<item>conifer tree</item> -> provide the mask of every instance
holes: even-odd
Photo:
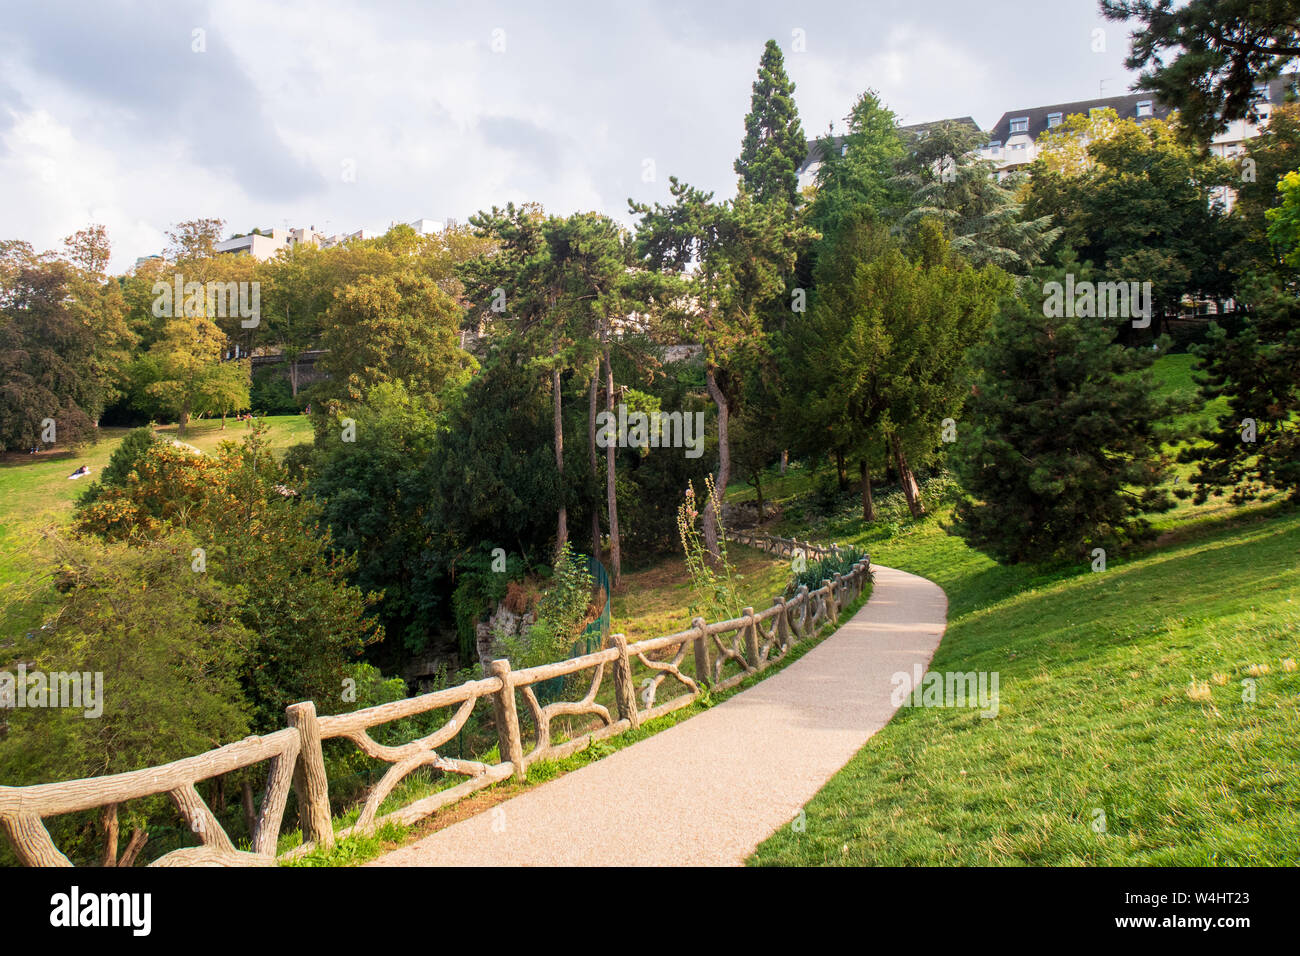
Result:
[[[745,120],[745,134],[740,155],[733,165],[745,188],[758,203],[783,201],[794,207],[798,202],[798,169],[807,155],[807,144],[793,99],[794,85],[785,72],[782,52],[775,40],[768,40],[760,61],[757,78],[752,86],[751,109]]]
[[[1276,279],[1256,279],[1242,291],[1249,308],[1245,316],[1226,318],[1223,326],[1212,322],[1207,342],[1193,349],[1200,359],[1202,398],[1208,402],[1225,395],[1229,407],[1203,437],[1206,441],[1182,449],[1180,460],[1198,462],[1194,498],[1198,503],[1231,490],[1231,500],[1238,504],[1257,496],[1269,487],[1287,491],[1300,500],[1300,362],[1300,303],[1292,290]]]
[[[1003,300],[986,343],[973,351],[978,380],[959,428],[955,470],[966,496],[958,507],[958,532],[974,546],[1007,563],[1085,556],[1096,547],[1110,550],[1150,534],[1144,514],[1168,510],[1174,503],[1162,485],[1169,468],[1160,444],[1170,436],[1166,421],[1176,409],[1177,400],[1157,398],[1153,377],[1143,373],[1157,354],[1150,350],[1115,345],[1116,326],[1100,318],[1047,317],[1043,307],[1044,283],[1063,280],[1066,270],[1086,276],[1087,270],[1070,261],[1057,269],[1038,269],[1017,295]]]

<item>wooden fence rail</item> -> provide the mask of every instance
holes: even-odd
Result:
[[[838,545],[832,544],[828,547],[818,545],[793,539],[746,531],[729,531],[726,536],[729,540],[773,554],[785,557],[792,557],[801,552],[809,559],[818,560],[839,554]]]
[[[289,727],[264,737],[254,737],[158,767],[109,776],[22,787],[0,786],[0,825],[26,866],[73,865],[54,845],[42,818],[108,806],[167,792],[203,845],[175,850],[150,864],[155,866],[202,865],[215,866],[276,865],[276,849],[290,786],[296,791],[304,842],[279,858],[295,857],[354,833],[367,833],[391,821],[410,825],[469,794],[510,777],[522,780],[531,763],[562,758],[694,702],[707,689],[722,691],[782,660],[797,642],[812,637],[824,623],[836,622],[842,608],[858,597],[871,574],[869,557],[863,557],[844,575],[837,574],[814,591],[803,585],[793,597],[776,596],[771,607],[758,612],[748,606],[738,618],[710,624],[696,617],[687,630],[634,643],[615,633],[600,651],[515,672],[507,659],[492,661],[487,678],[346,714],[317,716],[313,702],[293,704],[285,711]],[[200,781],[269,760],[268,779],[252,839],[252,852],[238,851],[194,786]],[[365,755],[391,765],[370,792],[355,824],[334,833],[322,742],[339,738],[351,740]],[[493,764],[444,756],[437,751],[463,728],[480,700],[492,708],[499,745],[499,761]],[[421,767],[432,767],[465,780],[379,817],[379,807],[405,777]],[[379,744],[370,734],[372,728],[448,706],[456,708],[451,718],[429,734],[397,746]],[[739,531],[728,538],[773,554],[819,558],[838,553],[838,549]],[[581,701],[541,704],[533,686],[544,681],[588,672],[592,681]],[[592,716],[601,726],[574,739],[555,742],[551,724],[557,716]],[[520,695],[535,727],[535,744],[526,751],[519,718]],[[613,672],[615,712],[596,700],[608,669]],[[656,675],[644,679],[640,700],[633,684],[634,662]],[[670,679],[682,693],[658,703],[660,688]],[[681,670],[688,650],[694,652],[695,676]]]

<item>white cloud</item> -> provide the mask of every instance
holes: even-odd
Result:
[[[209,7],[141,9],[106,0],[87,15],[40,7],[0,31],[0,197],[7,233],[45,247],[94,218],[109,226],[118,269],[159,248],[167,225],[198,216],[221,216],[232,232],[291,223],[341,232],[422,217],[465,220],[475,209],[533,199],[558,212],[595,209],[627,222],[626,199],[665,200],[670,174],[727,196],[759,53],[769,35],[782,43],[807,135],[820,135],[833,118],[839,126],[858,92],[874,87],[906,123],[970,114],[987,126],[1006,108],[1087,97],[1106,76],[1113,94],[1128,85],[1118,29],[1104,58],[1087,49],[1096,14],[1094,0],[1075,0],[1004,17],[994,4],[975,9],[957,0],[931,0],[923,11],[890,3],[821,8],[771,2],[701,6],[672,0],[613,7],[591,2],[556,8],[522,4],[371,4],[332,0],[275,4],[242,0]],[[196,25],[207,31],[207,53],[191,53],[189,36]],[[805,30],[807,52],[791,50],[791,30]],[[504,30],[505,52],[492,52],[494,29]],[[355,183],[340,175],[345,159],[355,162]],[[654,162],[655,182],[641,180],[646,159]]]

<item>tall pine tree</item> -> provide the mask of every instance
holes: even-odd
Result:
[[[798,203],[798,169],[807,155],[807,144],[793,99],[794,85],[785,73],[782,52],[775,40],[768,40],[759,64],[758,76],[752,87],[751,110],[745,121],[746,130],[740,155],[734,165],[744,187],[759,204],[782,200],[793,206]]]

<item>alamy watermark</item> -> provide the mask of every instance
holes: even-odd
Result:
[[[182,273],[176,273],[172,283],[156,281],[151,290],[155,297],[152,306],[152,314],[157,317],[240,317],[242,328],[256,328],[260,323],[260,282],[185,282]]]
[[[95,719],[103,714],[103,672],[28,672],[25,663],[18,663],[16,674],[0,670],[0,709],[37,708],[60,708],[83,709],[85,717]]]
[[[686,448],[685,457],[695,459],[702,456],[704,447],[705,412],[650,412],[630,411],[621,402],[617,407],[617,416],[612,411],[601,411],[596,418],[597,432],[596,436],[598,447],[675,448]]]
[[[1152,311],[1152,282],[1105,282],[1097,283],[1087,280],[1076,282],[1073,273],[1067,273],[1065,284],[1053,281],[1043,284],[1043,315],[1050,318],[1073,317],[1120,318],[1131,319],[1133,328],[1146,328],[1150,326]]]
[[[890,679],[895,688],[891,693],[891,704],[895,707],[907,706],[922,707],[963,707],[980,708],[982,717],[996,718],[999,708],[999,672],[923,672],[919,662],[910,674],[904,671],[895,672]]]

